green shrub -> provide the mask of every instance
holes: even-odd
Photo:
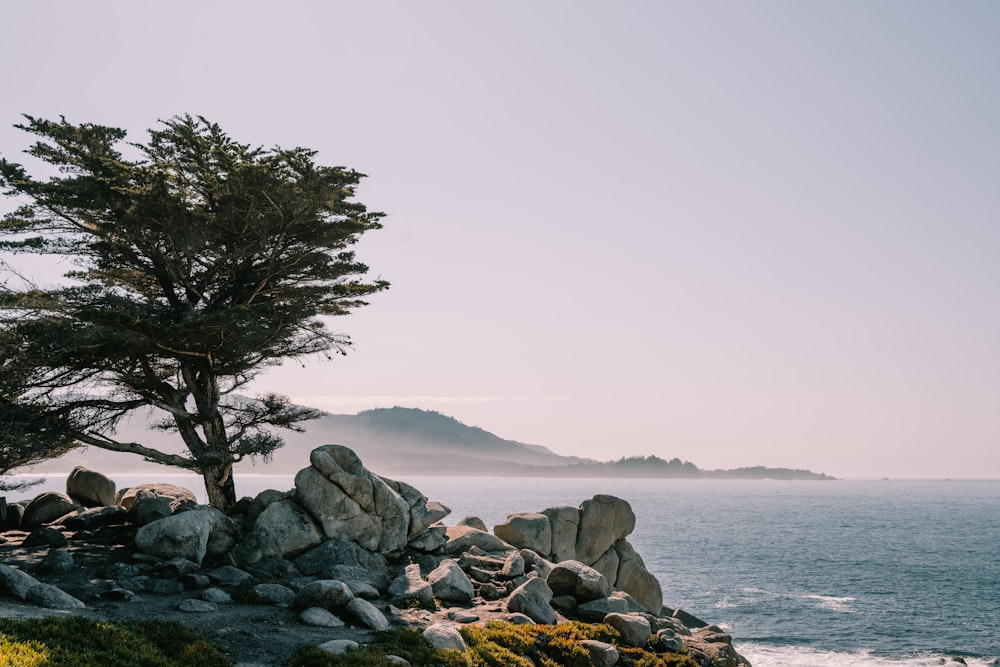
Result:
[[[0,619],[0,663],[6,667],[122,667],[228,667],[233,663],[201,635],[180,623],[170,622],[138,621],[127,624],[102,623],[79,617],[27,620]]]

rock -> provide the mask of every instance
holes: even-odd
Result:
[[[42,547],[59,548],[67,545],[68,541],[62,531],[52,527],[42,527],[34,529],[22,542],[20,546],[27,547]]]
[[[115,505],[106,507],[93,507],[78,513],[65,516],[61,521],[61,525],[73,531],[92,530],[105,526],[120,525],[125,524],[128,519],[127,512],[122,506]]]
[[[662,629],[656,632],[657,639],[656,642],[656,647],[658,651],[675,653],[680,652],[683,647],[683,641],[673,629]]]
[[[44,572],[61,573],[65,573],[73,571],[76,567],[73,555],[69,552],[61,549],[53,549],[43,558],[39,565],[39,570]]]
[[[345,639],[335,639],[326,642],[318,646],[318,648],[328,653],[335,655],[342,655],[349,652],[358,650],[361,646],[356,641]]]
[[[514,548],[494,535],[469,526],[447,527],[446,533],[448,540],[442,550],[448,554],[454,554],[466,551],[475,546],[486,552],[507,552]]]
[[[320,607],[309,607],[302,611],[298,617],[300,621],[308,625],[331,628],[342,627],[346,624],[342,620],[327,610]]]
[[[162,574],[173,577],[179,577],[197,572],[201,568],[198,564],[184,558],[173,558],[159,566],[158,569]]]
[[[580,519],[580,511],[577,507],[565,506],[545,508],[541,513],[549,519],[551,527],[551,552],[543,555],[555,562],[576,559],[576,542]]]
[[[363,599],[372,600],[378,599],[380,596],[379,590],[365,582],[351,579],[345,579],[341,578],[355,596]]]
[[[136,526],[143,526],[173,514],[173,508],[169,499],[144,492],[138,492],[130,509],[126,510],[127,515]]]
[[[361,625],[370,629],[377,631],[387,630],[390,625],[384,614],[370,602],[361,598],[354,597],[348,604],[346,608],[346,613]]]
[[[508,598],[506,604],[508,611],[523,613],[536,622],[543,624],[554,624],[556,620],[555,612],[549,603],[553,596],[553,592],[544,580],[536,576],[528,580],[513,591]]]
[[[435,650],[450,649],[465,652],[467,647],[459,630],[454,625],[443,623],[435,623],[424,629],[422,636],[429,641]]]
[[[519,549],[524,548],[530,549],[540,554],[549,555],[552,550],[552,535],[550,519],[542,513],[520,513],[508,515],[506,521],[495,526],[493,531],[496,536]]]
[[[580,507],[580,519],[575,548],[576,560],[588,565],[594,562],[620,539],[624,539],[634,530],[635,516],[630,505],[622,499],[608,495],[596,495],[590,500],[584,501]]]
[[[604,617],[611,613],[618,613],[623,614],[628,613],[628,605],[626,599],[615,597],[605,597],[578,605],[576,609],[576,613],[583,621],[594,623],[603,621]]]
[[[319,580],[310,583],[303,587],[296,595],[292,602],[292,607],[297,610],[301,610],[311,607],[320,607],[332,611],[337,611],[345,608],[354,597],[347,585],[337,580]]]
[[[174,579],[150,579],[143,583],[142,590],[149,593],[161,595],[171,595],[183,592],[184,588],[183,584],[179,581]]]
[[[211,581],[219,585],[236,587],[253,579],[251,574],[235,566],[225,565],[207,572],[207,574]]]
[[[136,593],[127,589],[119,587],[114,587],[100,594],[101,599],[120,602],[130,602],[134,600],[136,596]]]
[[[181,557],[193,561],[200,565],[206,555],[209,536],[215,521],[207,512],[191,511],[167,517],[140,527],[136,532],[135,543],[137,549],[144,553],[166,559]]]
[[[580,604],[596,599],[608,597],[612,590],[605,577],[592,568],[579,561],[570,560],[561,562],[553,567],[547,578],[547,582],[554,595],[572,595]]]
[[[410,508],[406,501],[383,480],[366,470],[351,449],[337,445],[327,445],[313,450],[310,455],[311,466],[299,471],[295,478],[296,496],[298,501],[320,525],[325,535],[350,540],[369,550],[387,554],[399,553],[406,545],[410,518]]]
[[[525,562],[526,571],[532,571],[546,580],[554,566],[555,565],[538,554],[530,550],[523,549],[519,552]]]
[[[84,608],[84,603],[53,585],[42,583],[38,583],[27,590],[25,601],[38,606],[50,609],[70,610]]]
[[[460,609],[454,609],[448,611],[448,618],[460,624],[467,624],[474,623],[480,620],[480,616],[473,612]]]
[[[444,561],[427,576],[427,582],[431,585],[434,596],[442,600],[457,602],[466,602],[471,601],[475,594],[473,584],[463,571],[455,560],[448,559]]]
[[[409,541],[407,546],[412,549],[425,552],[435,552],[446,544],[448,540],[446,527],[442,525],[436,525],[428,528],[419,536]]]
[[[641,616],[616,613],[609,613],[604,617],[603,622],[617,630],[620,634],[622,643],[630,647],[643,648],[649,643],[651,632],[649,621]]]
[[[218,606],[214,603],[206,600],[190,598],[181,602],[178,608],[181,611],[189,613],[206,613],[218,611]]]
[[[372,573],[375,577],[389,578],[389,569],[385,558],[380,554],[369,551],[352,542],[337,538],[329,538],[316,547],[294,559],[293,564],[303,575],[315,575],[325,571],[334,566],[341,565],[358,567]]]
[[[3,590],[20,599],[25,600],[30,589],[40,583],[37,579],[15,567],[0,564],[0,590]]]
[[[580,640],[579,645],[587,651],[590,657],[591,662],[594,667],[612,667],[617,664],[620,658],[619,652],[613,645],[596,640]]]
[[[120,490],[117,495],[116,502],[127,509],[131,508],[140,494],[165,499],[170,505],[173,512],[177,512],[180,508],[191,508],[197,506],[197,499],[193,492],[185,488],[174,485],[161,483],[149,483]]]
[[[252,590],[255,598],[260,602],[277,605],[290,606],[296,596],[296,592],[284,585],[274,583],[262,583],[254,586]]]
[[[390,665],[396,665],[400,667],[412,667],[411,663],[403,657],[394,655],[388,654],[384,658],[385,662]]]
[[[80,505],[64,494],[55,492],[45,492],[32,499],[25,508],[21,523],[22,529],[29,531],[42,525],[52,522],[77,509]]]
[[[262,559],[277,557],[292,558],[320,544],[322,540],[321,531],[308,513],[292,500],[284,499],[267,505],[259,515],[245,544],[240,546],[244,553],[252,549],[254,556],[245,558],[248,563],[257,562]]]
[[[114,505],[116,497],[116,486],[113,481],[101,473],[89,470],[81,466],[76,466],[69,474],[66,481],[67,495],[76,502],[86,507],[101,507]]]
[[[214,588],[208,588],[201,592],[200,596],[203,600],[217,604],[228,604],[233,602],[231,595],[222,589],[213,587]]]
[[[410,600],[414,600],[423,607],[431,609],[434,605],[434,595],[432,586],[421,578],[419,565],[415,564],[406,565],[404,570],[389,587],[389,592],[394,604],[402,603]]]
[[[382,574],[368,570],[360,566],[350,565],[334,565],[323,571],[322,578],[331,579],[337,579],[345,582],[355,582],[364,584],[378,591],[383,591],[388,589],[392,581],[387,574]]]
[[[610,585],[614,587],[616,583],[619,564],[619,556],[614,546],[612,546],[593,563],[592,562],[591,567],[604,575]]]
[[[466,526],[474,528],[483,532],[488,532],[488,529],[485,523],[481,518],[474,516],[466,516],[457,522],[455,526]]]
[[[621,540],[614,546],[619,558],[617,579],[615,584],[616,588],[629,594],[650,613],[659,613],[662,608],[663,600],[662,589],[659,582],[655,576],[648,572],[641,558],[626,540]]]
[[[0,497],[0,532],[20,529],[26,503],[19,502],[7,504]]]
[[[731,637],[717,626],[711,625],[700,628],[689,637],[681,637],[685,649],[695,656],[700,653],[705,656],[705,661],[701,664],[706,664],[712,667],[734,667],[745,662],[732,646]]]
[[[508,613],[503,616],[502,619],[515,625],[533,625],[536,623],[530,617],[525,614],[518,612],[513,613]]]
[[[514,578],[524,575],[526,571],[526,564],[523,556],[519,553],[512,553],[507,558],[501,570],[500,574],[505,577]]]
[[[436,501],[430,501],[418,490],[407,483],[385,478],[380,478],[403,498],[409,508],[409,523],[407,539],[411,541],[420,536],[431,526],[450,514],[450,509]]]

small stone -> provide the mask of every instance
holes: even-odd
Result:
[[[189,598],[183,601],[177,608],[181,611],[191,613],[205,613],[217,611],[218,607],[216,603],[205,600]]]
[[[134,592],[125,588],[116,587],[104,592],[100,596],[102,599],[114,601],[129,602],[133,601],[137,595]]]
[[[329,611],[320,607],[311,607],[302,611],[298,617],[300,621],[308,625],[320,627],[336,628],[345,626],[346,623]]]
[[[291,604],[295,597],[296,593],[291,589],[281,584],[266,583],[254,586],[253,591],[254,595],[258,601],[266,603],[287,606]]]
[[[451,610],[448,614],[449,619],[461,624],[465,624],[474,623],[480,620],[480,616],[470,611],[462,610]]]
[[[247,572],[233,566],[229,565],[217,568],[208,573],[209,578],[214,582],[221,585],[239,586],[245,582],[252,580],[253,576]]]
[[[535,623],[530,617],[522,613],[517,612],[515,613],[509,613],[504,616],[504,620],[516,625],[534,625]]]
[[[49,552],[42,560],[39,566],[42,571],[56,573],[66,573],[75,569],[76,565],[73,556],[70,552],[60,549],[56,549]]]
[[[619,660],[620,656],[618,651],[613,645],[595,640],[582,640],[578,644],[589,652],[591,663],[596,667],[613,667]]]
[[[149,579],[144,585],[144,590],[153,594],[168,595],[184,592],[184,586],[180,581],[171,579]]]
[[[213,587],[203,590],[200,596],[203,600],[217,604],[227,604],[232,602],[232,598],[230,594],[221,589]]]
[[[356,641],[345,639],[334,639],[318,646],[318,648],[331,654],[336,655],[342,655],[348,652],[357,650],[361,647]]]
[[[468,649],[461,634],[455,626],[443,623],[436,623],[429,626],[423,631],[422,636],[429,641],[436,650],[451,649],[464,652]]]

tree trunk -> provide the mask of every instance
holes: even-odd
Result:
[[[224,512],[228,511],[236,501],[236,495],[232,472],[232,462],[226,464],[207,466],[202,470],[202,474],[208,499],[210,505]]]

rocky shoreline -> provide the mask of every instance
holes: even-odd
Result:
[[[665,653],[683,653],[703,667],[736,667],[750,664],[734,650],[729,634],[681,610],[664,607],[661,587],[627,540],[636,520],[629,503],[611,496],[596,496],[575,507],[558,507],[511,515],[490,532],[480,519],[467,516],[451,526],[441,522],[451,512],[407,484],[375,475],[346,447],[330,445],[314,449],[290,492],[270,491],[240,501],[228,514],[198,504],[190,490],[155,483],[117,491],[114,482],[100,473],[78,468],[67,477],[67,493],[43,493],[29,502],[2,507],[0,545],[0,615],[78,614],[122,622],[137,617],[180,621],[204,633],[242,667],[281,665],[301,645],[320,645],[333,652],[357,649],[380,630],[405,626],[422,632],[436,647],[466,650],[458,627],[495,621],[549,625],[570,620],[608,624],[620,633],[621,645]],[[628,664],[613,645],[596,641],[580,642],[596,665]]]

